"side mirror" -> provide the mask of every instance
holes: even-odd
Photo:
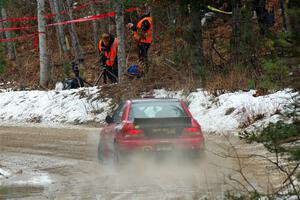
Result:
[[[106,123],[110,124],[114,122],[113,118],[112,117],[108,115],[108,117],[107,115],[105,119]]]

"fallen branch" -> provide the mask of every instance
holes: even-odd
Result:
[[[279,145],[289,143],[295,142],[299,140],[300,140],[300,137],[291,137],[289,138],[288,138],[284,140],[279,141],[277,144]]]
[[[229,61],[224,58],[221,54],[215,47],[214,44],[215,46],[215,39],[213,39],[211,47],[212,47],[212,48],[217,54],[221,59],[227,63],[229,63]]]

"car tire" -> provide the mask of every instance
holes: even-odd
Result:
[[[113,157],[113,152],[109,150],[107,146],[104,144],[106,143],[102,144],[104,143],[99,143],[98,145],[97,154],[97,158],[99,163],[105,165],[110,164],[108,163],[112,163]]]
[[[202,162],[204,159],[205,161],[206,153],[205,149],[201,149],[203,150],[194,150],[190,152],[189,153],[188,155],[189,159],[193,160],[191,161],[197,161],[195,162],[199,161]]]
[[[120,158],[121,160],[120,156],[121,157],[120,155],[120,151],[117,143],[114,144],[113,160],[113,161],[115,165],[119,165],[120,163]]]
[[[97,153],[97,157],[98,163],[103,164],[104,162],[103,149],[101,144],[98,144]]]
[[[206,158],[206,153],[207,153],[205,149],[201,150],[199,150],[198,154],[198,158],[201,160],[205,160]]]

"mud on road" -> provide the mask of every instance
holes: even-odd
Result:
[[[229,189],[234,189],[240,191],[254,187],[261,192],[268,193],[277,188],[283,178],[269,163],[259,157],[253,157],[245,159],[232,157],[242,157],[254,153],[269,156],[260,145],[246,145],[234,137],[230,138],[213,135],[206,135],[206,143],[207,151],[205,157],[193,162],[184,158],[176,158],[160,160],[152,160],[144,157],[135,158],[122,168],[117,168],[109,164],[104,166],[97,163],[96,155],[99,129],[79,127],[73,128],[45,128],[23,127],[2,127],[0,129],[0,169],[6,171],[6,175],[0,174],[0,199],[110,199],[197,199],[204,197],[211,199],[223,199],[224,192]],[[241,171],[251,185],[247,184],[245,179],[241,175]]]

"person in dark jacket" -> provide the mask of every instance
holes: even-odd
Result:
[[[271,27],[274,26],[275,22],[275,13],[274,8],[270,11],[267,10],[265,6],[266,6],[266,1],[264,0],[254,0],[252,4],[253,15],[253,19],[257,19],[259,23],[260,27],[260,32],[261,34],[265,34],[266,30]]]

